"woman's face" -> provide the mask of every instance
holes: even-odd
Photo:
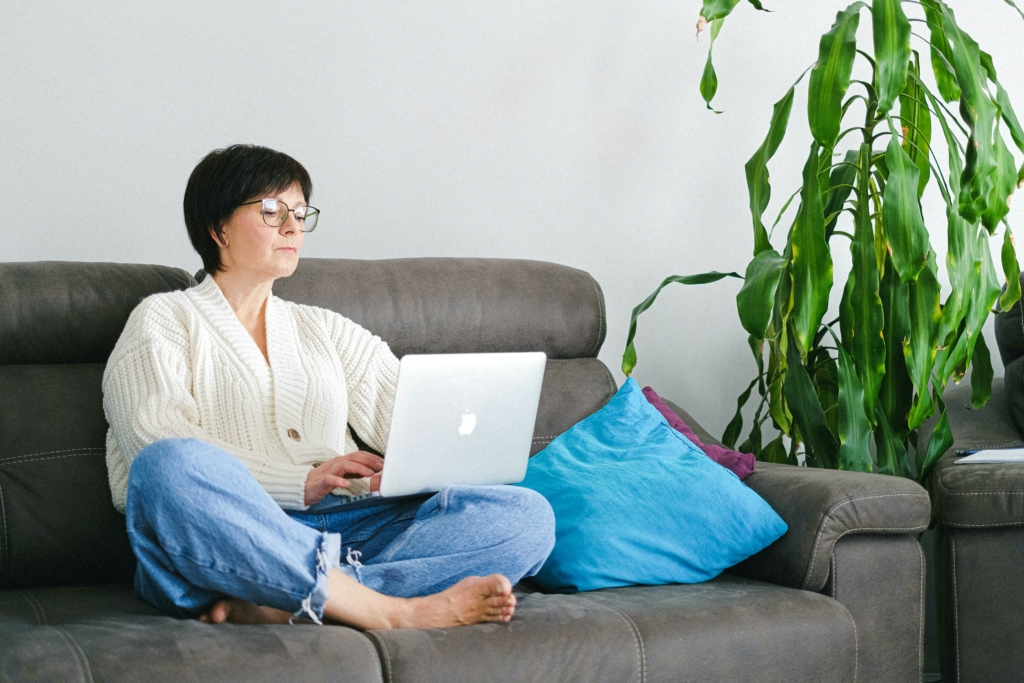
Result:
[[[223,225],[221,239],[214,238],[219,244],[222,267],[234,275],[248,275],[263,279],[274,279],[291,275],[297,265],[305,234],[293,212],[288,212],[286,222],[279,228],[270,227],[264,220],[262,203],[258,202],[238,207]],[[257,197],[252,199],[275,199],[286,204],[289,209],[305,206],[306,202],[300,186],[296,183],[286,190]]]

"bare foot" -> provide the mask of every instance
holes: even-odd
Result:
[[[408,600],[405,611],[392,623],[399,628],[434,628],[490,622],[509,622],[515,610],[516,601],[510,581],[502,575],[493,574],[486,577],[468,577],[446,590],[434,595]]]
[[[256,605],[250,602],[235,598],[230,598],[219,601],[213,606],[208,614],[199,617],[199,621],[206,623],[219,624],[223,623],[242,624],[277,624],[288,623],[292,615],[284,611],[269,607]]]

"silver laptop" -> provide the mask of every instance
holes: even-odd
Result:
[[[516,483],[525,477],[537,413],[546,360],[543,352],[509,353],[406,355],[401,360],[384,467],[381,475],[380,496],[391,497],[438,491],[446,485],[487,485]]]

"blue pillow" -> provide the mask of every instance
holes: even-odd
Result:
[[[519,484],[543,494],[552,505],[556,520],[556,543],[550,556],[535,579],[545,589],[555,591],[582,591],[635,584],[693,583],[705,581],[771,544],[788,530],[786,524],[771,507],[729,470],[711,460],[683,435],[669,426],[664,417],[646,400],[634,379],[629,379],[604,408],[573,426],[530,460],[526,478]]]

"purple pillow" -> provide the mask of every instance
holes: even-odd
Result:
[[[666,405],[651,387],[645,387],[642,391],[648,402],[660,412],[670,426],[683,434],[711,459],[730,470],[742,480],[754,472],[755,458],[753,454],[742,453],[721,446],[713,445],[707,446],[702,443],[686,423]]]

